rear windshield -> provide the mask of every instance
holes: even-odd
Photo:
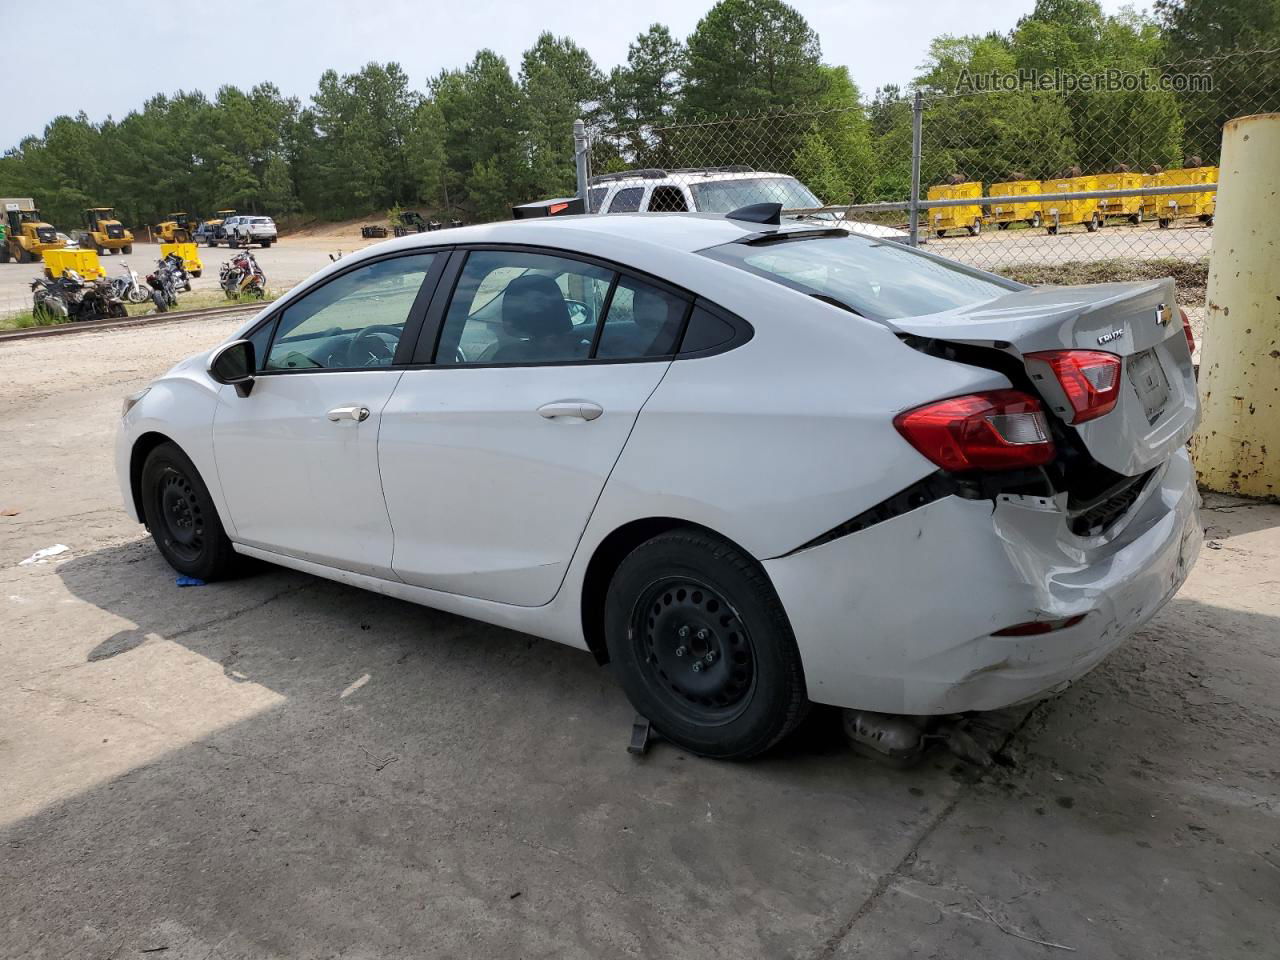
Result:
[[[831,298],[870,319],[887,320],[931,314],[988,300],[1022,288],[1016,283],[920,253],[898,243],[846,234],[842,236],[822,236],[758,244],[731,243],[702,250],[703,254],[806,293]]]
[[[781,203],[784,209],[814,208],[822,206],[821,202],[804,184],[791,177],[761,177],[757,178],[737,178],[718,181],[691,183],[690,188],[694,197],[696,209],[700,212],[727,213],[748,205],[768,202]]]
[[[251,223],[258,224],[268,224],[272,222],[270,218],[264,217],[255,217],[251,219]]]

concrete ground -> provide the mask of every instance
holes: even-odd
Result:
[[[661,743],[643,760],[624,751],[632,713],[610,674],[581,652],[275,568],[232,583],[180,589],[141,529],[124,518],[111,471],[111,439],[120,399],[181,357],[223,338],[237,321],[220,319],[0,344],[0,857],[0,956],[19,958],[282,958],[561,957],[1031,958],[1269,957],[1280,940],[1280,702],[1280,507],[1214,500],[1206,514],[1208,546],[1185,588],[1149,627],[1068,692],[1020,716],[997,769],[983,776],[943,752],[904,772],[857,759],[842,744],[833,712],[819,711],[772,755],[746,765],[702,761]],[[20,561],[57,543],[70,549],[45,563]]]

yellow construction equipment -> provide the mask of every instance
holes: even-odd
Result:
[[[1032,198],[1026,201],[1016,201],[989,206],[988,217],[1002,230],[1007,229],[1011,223],[1024,222],[1032,227],[1040,227],[1042,222],[1041,204],[1037,198],[1040,192],[1040,180],[1013,180],[992,183],[988,195],[992,197],[1003,196],[1024,196]]]
[[[1090,198],[1044,201],[1041,208],[1043,220],[1048,234],[1057,234],[1060,228],[1075,224],[1083,224],[1089,232],[1095,232],[1102,224],[1102,217],[1098,209],[1098,201]],[[1041,181],[1041,193],[1048,194],[1076,193],[1097,190],[1098,176],[1074,176]]]
[[[80,248],[93,250],[100,255],[109,252],[132,253],[133,235],[116,217],[114,209],[110,207],[87,208],[84,212],[84,221],[87,229],[77,232],[75,239]]]
[[[197,228],[193,238],[196,242],[202,242],[211,247],[216,247],[219,241],[225,238],[221,229],[226,219],[236,215],[237,211],[233,209],[223,209],[216,211],[214,216],[203,221]]]
[[[166,257],[172,253],[177,253],[183,260],[184,269],[194,278],[198,278],[202,275],[203,265],[198,253],[198,245],[193,242],[179,242],[175,243],[161,243],[160,252],[162,258]]]
[[[978,204],[939,208],[928,211],[929,227],[937,237],[945,236],[948,229],[966,229],[971,236],[980,234],[983,221],[982,207]],[[938,185],[930,187],[927,194],[928,200],[982,198],[982,182],[971,182]]]
[[[182,211],[169,213],[165,220],[156,225],[155,229],[158,242],[163,243],[186,243],[190,241],[193,233],[197,226],[197,221],[187,213]]]
[[[1098,208],[1104,222],[1109,218],[1126,218],[1131,224],[1139,224],[1143,218],[1143,197],[1139,195],[1129,197],[1117,198],[1105,198],[1098,201]],[[1099,190],[1117,190],[1140,189],[1145,185],[1146,176],[1140,173],[1126,172],[1099,174],[1096,178]]]
[[[31,198],[0,198],[7,227],[4,244],[0,248],[0,263],[8,263],[11,259],[21,263],[39,262],[45,251],[61,248],[64,243],[58,239],[56,228],[41,219],[39,212]]]
[[[1212,224],[1216,206],[1215,191],[1191,190],[1185,193],[1166,194],[1143,199],[1152,201],[1150,215],[1158,220],[1159,228],[1168,228],[1174,219],[1195,219],[1207,225]],[[1217,182],[1219,171],[1217,166],[1197,166],[1187,168],[1171,170],[1155,175],[1155,186],[1184,186],[1193,187]]]
[[[80,249],[64,248],[46,251],[43,258],[45,275],[51,279],[61,276],[65,269],[75,270],[85,281],[106,277],[106,271],[101,265],[97,253],[91,249]]]

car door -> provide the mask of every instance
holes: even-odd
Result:
[[[213,426],[215,461],[237,541],[286,555],[375,576],[391,576],[392,535],[378,472],[377,439],[382,412],[411,354],[426,303],[443,266],[445,254],[419,251],[360,263],[327,278],[287,304],[250,336],[262,354],[250,394],[241,397],[233,386],[221,388]]]
[[[475,249],[466,253],[448,303],[437,303],[424,329],[419,359],[431,360],[433,335],[439,329],[433,362],[406,370],[383,414],[378,452],[388,508],[395,534],[393,570],[404,581],[432,589],[516,605],[541,605],[554,597],[595,504],[641,409],[668,369],[689,305],[680,292],[565,255],[510,249]]]

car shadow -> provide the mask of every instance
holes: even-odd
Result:
[[[748,765],[703,761],[661,742],[642,759],[625,752],[632,714],[619,687],[585,652],[275,567],[226,583],[180,589],[149,541],[139,540],[69,560],[56,573],[74,596],[130,624],[89,646],[84,664],[34,679],[23,691],[57,706],[46,724],[75,723],[52,773],[90,771],[84,787],[60,793],[0,831],[7,881],[3,899],[15,955],[128,956],[164,948],[165,957],[252,956],[548,955],[586,957],[628,953],[793,956],[816,953],[963,794],[945,754],[900,772],[853,758],[835,733],[831,711],[820,710],[782,749]],[[1080,685],[1087,718],[1124,729],[1127,749],[1149,751],[1171,767],[1201,759],[1195,723],[1133,724],[1127,701],[1142,672],[1141,636],[1130,654],[1098,670]],[[1276,627],[1272,618],[1241,614],[1226,625],[1218,608],[1178,599],[1162,617],[1188,624],[1176,652],[1199,659],[1191,635],[1219,627],[1247,634]],[[1134,780],[1118,803],[1141,806],[1151,785]],[[101,777],[93,771],[120,749],[126,758]],[[1022,751],[1032,767],[1050,739]],[[1007,793],[1039,802],[1031,783]],[[1178,685],[1176,662],[1158,683]],[[105,745],[82,744],[86,725]],[[1110,727],[1090,751],[1110,749]],[[1210,699],[1196,710],[1223,709]]]

